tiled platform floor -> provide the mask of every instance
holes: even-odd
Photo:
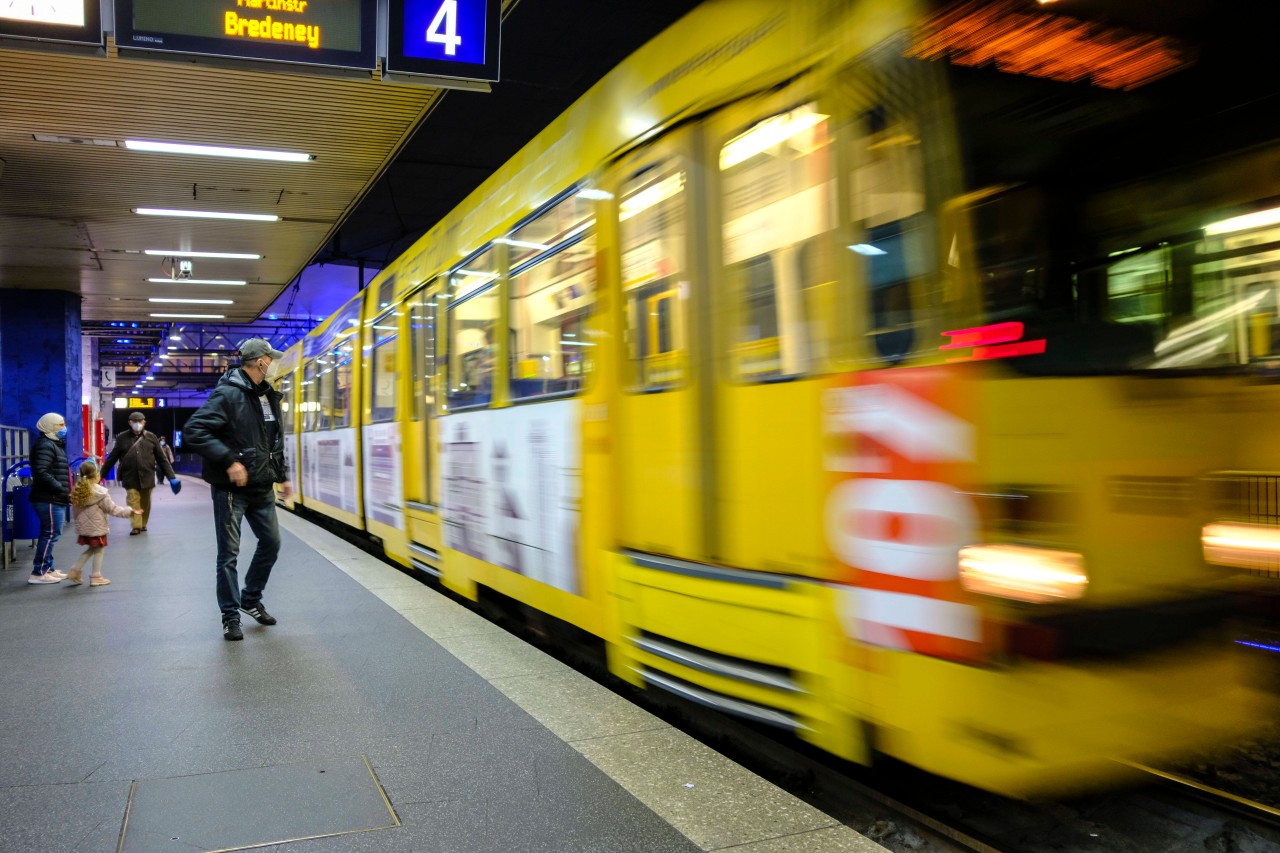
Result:
[[[872,851],[882,848],[415,580],[312,525],[281,512],[284,546],[264,601],[281,623],[265,628],[246,618],[244,642],[224,642],[213,590],[213,535],[208,490],[189,477],[181,496],[157,489],[148,534],[130,538],[124,520],[115,520],[104,569],[111,586],[27,585],[31,551],[20,542],[18,565],[0,575],[0,820],[0,851],[18,853],[116,852],[132,786],[137,782],[320,762],[369,761],[399,826],[254,848],[283,853],[354,851],[555,851],[682,851],[730,849],[744,853]],[[57,548],[57,565],[65,570],[79,551],[71,526]],[[175,839],[166,850],[216,850],[209,839]],[[304,798],[291,789],[276,792],[282,808]],[[230,807],[227,802],[207,802],[210,812]],[[244,554],[254,545],[246,525]]]

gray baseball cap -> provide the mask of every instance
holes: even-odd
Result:
[[[274,360],[278,360],[284,357],[284,353],[273,348],[265,338],[250,338],[240,343],[239,350],[242,360],[249,360],[269,356]]]

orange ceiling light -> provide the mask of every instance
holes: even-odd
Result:
[[[1190,65],[1190,51],[1176,39],[1103,26],[1028,6],[1016,0],[989,1],[976,0],[931,16],[917,28],[905,55],[929,60],[943,58],[959,66],[993,66],[1003,72],[1070,82],[1088,82],[1101,88],[1133,90]]]

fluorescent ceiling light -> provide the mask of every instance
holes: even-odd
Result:
[[[613,198],[612,194],[606,191],[598,189],[583,189],[576,194],[582,198],[592,200],[605,200]]]
[[[219,285],[242,286],[248,283],[244,280],[224,280],[202,279],[177,279],[161,277],[152,277],[147,280],[152,283],[167,283],[201,285]]]
[[[170,209],[146,208],[139,207],[132,210],[140,215],[194,218],[239,220],[269,222],[279,221],[280,217],[276,215],[245,213],[233,213],[210,211],[201,211]]]
[[[677,172],[656,183],[649,185],[627,197],[621,202],[619,216],[620,221],[624,221],[651,207],[680,193],[684,187],[684,172]]]
[[[726,170],[772,148],[825,121],[829,117],[806,107],[765,120],[729,142],[721,149],[720,168]]]
[[[230,259],[259,260],[263,257],[259,254],[216,252],[148,249],[143,252],[148,255],[166,257],[188,257]]]
[[[159,303],[174,303],[197,304],[234,304],[234,301],[229,299],[201,299],[179,298],[149,298],[148,302]]]
[[[181,154],[290,162],[306,162],[315,159],[314,155],[298,152],[202,145],[126,139],[125,149],[150,152]]]
[[[179,318],[202,319],[225,319],[225,314],[201,314],[179,313],[152,313],[148,316],[155,318]]]
[[[1272,225],[1280,224],[1280,207],[1277,207],[1216,222],[1205,226],[1206,235],[1229,233]]]
[[[181,341],[181,337],[178,335],[173,335],[168,338],[172,341]]]

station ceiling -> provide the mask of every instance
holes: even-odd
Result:
[[[694,0],[649,0],[641,4],[598,3],[591,0],[506,0],[500,80],[489,94],[378,81],[121,58],[109,38],[106,57],[53,52],[35,46],[0,50],[0,289],[61,289],[81,294],[85,326],[106,340],[110,322],[239,324],[255,322],[311,262],[381,267],[394,258],[616,63],[697,4]],[[304,152],[313,159],[292,164],[126,149],[125,140],[146,140]],[[140,207],[278,215],[279,221],[225,221],[139,214]],[[188,280],[179,278],[176,250],[260,255],[255,259],[193,257]],[[204,314],[208,318],[166,318],[155,314]],[[155,299],[220,300],[216,302],[160,302]]]

